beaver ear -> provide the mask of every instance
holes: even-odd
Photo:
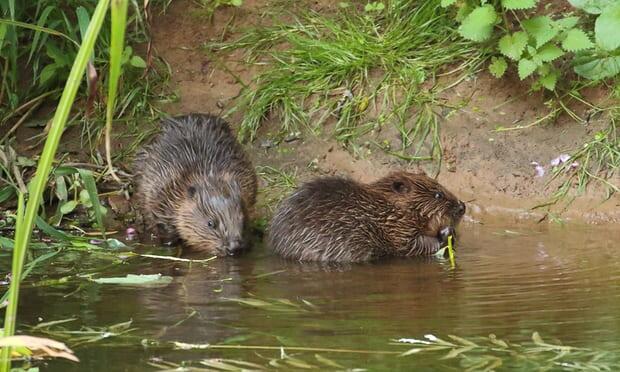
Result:
[[[195,193],[196,195],[196,190],[195,186],[191,185],[190,185],[187,190],[188,194],[190,198],[194,197]]]
[[[392,182],[392,190],[396,192],[396,193],[400,193],[403,194],[408,192],[409,191],[409,187],[402,181],[398,180]]]

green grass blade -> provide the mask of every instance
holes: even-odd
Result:
[[[100,229],[105,239],[105,228],[103,220],[103,215],[95,181],[91,171],[83,169],[78,169],[81,178],[88,193],[90,201],[93,207],[96,220]]]
[[[22,275],[23,263],[25,256],[26,245],[23,244],[23,234],[16,234],[23,228],[24,220],[24,195],[20,192],[18,195],[18,203],[16,217],[16,231],[15,244],[13,249],[12,266],[12,278],[8,293],[8,303],[6,309],[3,336],[10,336],[14,334],[15,328],[20,283],[20,279]],[[2,349],[0,356],[1,372],[8,372],[10,368],[10,362],[11,348],[7,347]]]
[[[58,145],[86,68],[87,63],[104,20],[109,4],[109,0],[99,0],[85,37],[74,62],[58,106],[56,110],[46,142],[37,167],[36,173],[31,185],[29,198],[23,218],[18,218],[19,224],[15,232],[15,246],[13,254],[13,265],[12,270],[14,279],[20,277],[26,250],[30,241],[34,221],[40,207],[42,196],[51,168]],[[18,296],[19,279],[15,279],[11,284],[14,296],[10,296],[10,302],[5,315],[5,336],[10,336],[14,334]],[[8,372],[10,368],[10,350],[4,348],[0,360],[0,372]]]
[[[70,41],[74,44],[79,47],[80,45],[79,43],[67,35],[63,33],[49,28],[31,24],[22,22],[4,19],[0,19],[0,24],[6,24],[33,30],[38,32],[42,32],[47,33],[53,35],[62,37]]]
[[[112,0],[111,7],[111,33],[110,56],[109,84],[106,114],[105,144],[106,150],[106,158],[109,171],[116,181],[120,182],[114,171],[111,156],[111,136],[112,124],[119,79],[121,74],[121,64],[124,42],[128,2],[127,0]]]

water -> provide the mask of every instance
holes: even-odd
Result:
[[[20,329],[45,321],[78,318],[63,325],[66,329],[77,330],[82,326],[103,327],[131,320],[134,330],[122,336],[84,344],[68,341],[82,362],[78,364],[56,360],[46,362],[44,370],[53,371],[134,371],[153,370],[148,361],[198,364],[200,360],[219,357],[255,362],[268,366],[269,360],[282,357],[279,350],[200,349],[196,350],[175,350],[171,343],[285,346],[403,352],[416,345],[394,345],[394,339],[408,338],[422,339],[426,333],[447,339],[450,334],[478,341],[491,334],[532,351],[531,335],[536,331],[548,342],[592,349],[612,371],[620,362],[613,352],[620,348],[620,261],[617,244],[620,232],[616,227],[571,226],[565,227],[545,225],[530,227],[467,225],[462,227],[456,269],[451,269],[448,262],[434,259],[402,259],[362,265],[332,266],[286,262],[260,248],[240,259],[221,259],[204,264],[191,264],[134,257],[124,264],[73,253],[74,257],[49,265],[29,278],[29,282],[89,272],[101,276],[123,276],[128,273],[160,273],[174,277],[173,283],[164,287],[128,287],[96,284],[83,279],[72,279],[67,284],[23,289],[20,310]],[[315,358],[316,353],[346,367],[379,370],[407,369],[416,366],[431,370],[460,370],[486,356],[499,358],[503,367],[530,370],[541,365],[519,355],[486,350],[465,353],[449,359],[441,359],[450,350],[426,351],[405,357],[389,354],[288,350],[285,354],[323,369],[330,369]],[[583,363],[592,359],[577,355],[568,361]],[[567,369],[568,364],[555,363],[553,369]],[[233,299],[249,299],[257,303],[243,304]]]

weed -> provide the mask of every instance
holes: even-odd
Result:
[[[261,166],[257,167],[257,175],[266,183],[265,187],[261,189],[261,193],[267,196],[267,198],[264,202],[269,210],[273,212],[274,207],[295,188],[297,187],[297,178],[296,171],[287,171],[269,166]]]
[[[318,130],[329,120],[336,120],[335,135],[344,145],[373,130],[375,123],[360,127],[361,120],[373,113],[384,122],[397,121],[401,127],[406,126],[414,108],[425,102],[433,101],[437,77],[446,65],[459,65],[451,71],[467,75],[484,60],[485,52],[477,48],[469,41],[458,40],[453,21],[438,7],[439,1],[412,2],[391,0],[385,8],[364,12],[352,7],[344,9],[336,17],[327,17],[311,12],[301,13],[291,25],[279,25],[249,32],[232,43],[208,43],[207,48],[223,51],[246,48],[248,61],[268,59],[270,66],[254,80],[255,87],[245,88],[238,105],[232,110],[242,110],[244,114],[240,134],[243,138],[254,139],[263,120],[271,114],[279,114],[282,132],[298,131],[301,125]],[[424,140],[425,128],[403,128],[403,147],[408,147],[415,140]]]

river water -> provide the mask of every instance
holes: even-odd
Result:
[[[75,319],[49,328],[51,338],[64,339],[82,361],[78,364],[61,360],[45,361],[43,371],[140,371],[185,365],[201,370],[216,366],[213,357],[238,361],[219,364],[228,368],[240,361],[255,363],[267,369],[322,369],[410,370],[415,367],[427,370],[541,369],[560,370],[607,368],[618,371],[620,364],[620,295],[620,262],[618,245],[620,230],[616,227],[537,225],[465,225],[461,229],[455,269],[445,259],[399,259],[369,264],[333,266],[288,262],[273,256],[261,246],[239,259],[220,259],[204,263],[174,262],[137,256],[123,261],[77,252],[63,253],[61,258],[34,271],[22,292],[18,329],[30,334],[40,334],[37,330],[29,331],[27,325],[65,319]],[[75,276],[87,273],[102,277],[160,273],[174,278],[170,285],[139,287],[97,284]],[[131,320],[130,331],[119,336],[114,328],[107,334],[101,328]],[[67,283],[32,287],[31,282],[71,276]],[[140,246],[136,251],[172,255],[171,249]],[[194,344],[194,349],[184,350],[174,343]],[[399,354],[413,348],[421,349],[406,357]],[[535,344],[531,339],[535,331],[542,337]],[[84,333],[85,326],[104,333],[91,333]],[[454,346],[443,345],[434,338],[445,340]],[[57,333],[82,330],[80,334]],[[560,344],[581,349],[560,348]],[[204,348],[207,343],[219,348]]]

